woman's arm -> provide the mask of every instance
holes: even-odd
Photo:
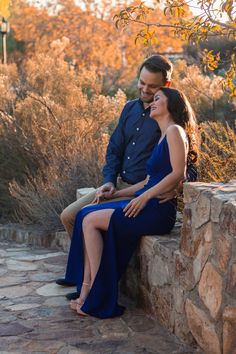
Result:
[[[135,192],[144,187],[144,185],[148,182],[149,176],[147,176],[144,180],[124,189],[116,191],[113,195],[112,198],[125,197],[133,196]]]
[[[172,172],[165,177],[158,183],[156,185],[149,189],[138,197],[133,199],[126,207],[124,210],[126,216],[136,216],[143,208],[145,206],[149,199],[156,197],[160,194],[167,192],[175,188],[181,180],[185,177],[187,156],[187,151],[188,149],[186,140],[186,136],[184,131],[180,126],[173,125],[168,128],[166,134],[169,148],[170,160],[172,168]]]

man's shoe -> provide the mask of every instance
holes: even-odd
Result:
[[[76,286],[76,284],[74,283],[72,283],[68,281],[63,278],[60,278],[56,280],[56,284],[57,284],[61,286],[69,287]]]
[[[66,294],[66,298],[69,300],[77,300],[75,299],[79,298],[80,294],[80,292],[73,292],[75,293],[70,293]]]

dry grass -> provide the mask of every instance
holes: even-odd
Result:
[[[38,223],[48,230],[60,225],[58,215],[64,207],[74,200],[76,187],[81,187],[89,185],[98,186],[101,182],[101,168],[104,162],[105,151],[108,139],[108,128],[111,121],[118,117],[126,99],[124,94],[120,91],[112,98],[103,96],[101,92],[101,86],[97,78],[95,70],[77,72],[70,70],[67,64],[61,59],[39,56],[35,60],[31,60],[26,64],[25,71],[22,75],[20,89],[12,105],[14,108],[11,113],[6,111],[0,115],[1,123],[2,146],[0,155],[3,161],[8,160],[6,167],[9,173],[2,188],[7,194],[6,188],[10,181],[10,195],[15,198],[17,216],[22,222]],[[14,165],[10,164],[11,156],[18,156],[17,160],[21,166],[17,174],[17,161],[14,159]],[[8,157],[3,152],[4,148],[7,152]],[[13,98],[6,96],[10,102]]]
[[[40,224],[43,229],[51,231],[62,227],[58,216],[65,206],[74,201],[76,187],[97,186],[101,183],[101,171],[108,139],[109,125],[118,117],[126,98],[120,90],[113,98],[102,95],[101,90],[101,82],[95,69],[77,71],[70,69],[68,65],[63,59],[40,55],[26,63],[24,69],[19,73],[14,65],[10,66],[0,66],[0,86],[3,93],[0,98],[1,109],[0,114],[0,191],[1,195],[0,212],[4,213],[12,218],[13,213],[20,222]],[[236,177],[236,164],[235,131],[227,125],[217,122],[203,122],[201,126],[202,138],[201,157],[199,167],[199,180],[206,181],[225,181]],[[215,99],[221,96],[220,88],[214,89],[217,81],[204,81],[195,67],[187,73],[187,77],[194,77],[199,88],[203,80],[202,90],[208,92]],[[185,69],[180,67],[177,71],[176,77],[179,81],[178,87],[187,85],[188,78],[184,82],[181,73]],[[197,97],[196,89],[191,99],[195,101],[196,109],[204,102],[206,96]]]

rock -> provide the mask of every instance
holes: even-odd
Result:
[[[24,262],[11,259],[10,259],[6,261],[6,263],[8,267],[8,269],[16,271],[32,271],[37,269],[39,265],[28,262]]]
[[[236,335],[235,337],[236,329],[236,307],[232,306],[228,306],[224,309],[223,316],[223,354],[236,354]]]
[[[229,276],[229,277],[227,281],[227,291],[234,299],[236,296],[236,263],[232,264],[232,265],[230,269]]]
[[[222,209],[222,211],[220,215],[220,227],[224,235],[226,233],[236,238],[236,201],[231,201],[233,202],[229,202],[225,203]]]
[[[50,283],[52,284],[48,284],[41,287],[36,290],[37,294],[43,296],[60,296],[65,295],[69,292],[75,292],[76,290],[76,288],[75,287],[71,287],[69,288],[60,286],[54,283]]]
[[[232,246],[230,242],[222,235],[218,227],[215,227],[215,233],[217,236],[215,243],[215,252],[214,263],[216,267],[221,273],[225,273],[228,267],[228,265],[231,255],[231,250]]]
[[[205,191],[201,193],[192,210],[192,223],[196,229],[200,227],[204,224],[208,222],[210,218],[211,204],[211,193]]]
[[[17,285],[19,286],[15,286],[5,287],[0,289],[0,296],[4,296],[9,299],[13,299],[18,297],[25,296],[31,293],[33,289],[30,287],[26,285]]]
[[[211,315],[214,319],[217,317],[222,301],[222,279],[221,277],[216,271],[210,262],[208,262],[204,268],[202,275],[200,280],[198,289],[200,297],[204,303],[205,305],[209,310]]]
[[[7,336],[15,336],[30,332],[34,331],[33,330],[32,328],[29,328],[18,323],[18,322],[14,322],[10,324],[0,324],[0,337]]]
[[[197,241],[194,241],[194,245],[195,251],[194,250],[195,257],[193,263],[193,273],[195,281],[195,284],[199,281],[202,270],[207,261],[212,248],[212,228],[211,223],[207,223],[204,227],[200,234],[201,236],[200,238],[199,235],[196,237]]]
[[[193,255],[193,246],[192,242],[193,236],[193,232],[194,230],[192,224],[192,211],[190,208],[186,207],[185,207],[183,214],[183,225],[181,231],[180,250],[182,254],[188,257],[192,257]]]
[[[215,328],[212,322],[210,322],[208,318],[204,312],[196,306],[193,303],[190,299],[187,299],[185,307],[189,326],[190,330],[198,344],[204,351],[205,354],[221,354],[220,343],[219,339],[216,332]]]

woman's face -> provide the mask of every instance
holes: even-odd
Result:
[[[150,117],[155,118],[159,118],[157,117],[165,115],[168,113],[167,104],[168,99],[167,98],[161,90],[158,90],[156,94],[154,96],[154,100],[151,104],[150,107]]]

